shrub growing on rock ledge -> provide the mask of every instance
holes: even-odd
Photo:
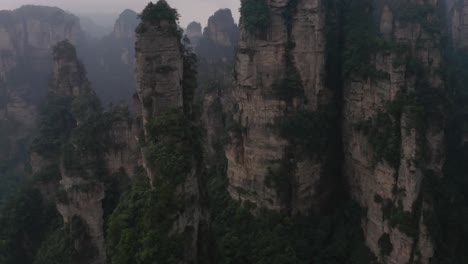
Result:
[[[176,9],[170,7],[168,3],[164,0],[160,0],[155,4],[151,2],[148,4],[140,15],[140,17],[142,21],[149,22],[158,22],[164,20],[171,22],[174,21],[178,21],[179,19],[179,15]]]
[[[242,15],[245,28],[250,32],[254,32],[257,30],[261,30],[267,28],[271,22],[271,14],[268,5],[265,0],[241,0],[241,6],[240,11]]]

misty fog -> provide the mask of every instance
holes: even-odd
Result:
[[[125,9],[131,9],[137,12],[141,11],[149,1],[145,0],[101,0],[97,1],[91,0],[82,0],[78,1],[70,0],[2,0],[0,3],[0,10],[17,8],[23,5],[38,5],[55,6],[71,12],[80,16],[89,17],[95,22],[101,26],[112,26],[119,14]],[[240,0],[201,0],[197,1],[183,0],[168,0],[169,4],[178,10],[181,16],[180,21],[181,26],[184,27],[192,21],[197,21],[202,23],[202,25],[206,25],[207,19],[211,15],[217,10],[221,8],[230,8],[233,12],[235,20],[238,21],[239,16],[238,11],[240,4]]]

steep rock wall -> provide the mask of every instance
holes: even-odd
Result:
[[[33,142],[31,157],[35,184],[45,198],[55,203],[58,211],[63,218],[65,226],[76,226],[78,221],[86,233],[78,237],[70,237],[74,241],[72,250],[77,252],[74,260],[78,263],[106,263],[106,257],[104,223],[112,207],[116,195],[126,176],[133,175],[134,169],[140,164],[136,144],[136,138],[131,123],[128,109],[123,107],[115,107],[104,112],[86,76],[85,69],[77,57],[75,48],[69,41],[62,41],[55,46],[53,55],[54,59],[52,76],[50,81],[49,96],[42,111],[38,135]],[[113,184],[113,189],[109,189],[109,184]],[[113,193],[108,197],[108,191]]]
[[[357,7],[364,11],[361,15],[366,16],[366,10],[376,10],[371,16],[377,17],[379,22],[378,33],[388,46],[380,46],[370,58],[371,71],[364,73],[366,77],[362,78],[363,72],[350,71],[345,83],[343,95],[344,101],[343,135],[345,155],[344,173],[348,181],[351,195],[368,211],[363,221],[363,225],[368,246],[385,263],[406,263],[410,261],[418,261],[428,263],[433,254],[431,241],[427,234],[422,212],[426,206],[422,189],[423,181],[428,171],[440,177],[445,156],[444,137],[445,116],[443,107],[432,96],[438,97],[442,103],[445,93],[439,70],[442,60],[440,34],[437,30],[438,16],[436,12],[439,3],[435,1],[428,2],[410,1],[406,3],[389,3],[382,1],[372,7],[365,4]],[[412,14],[406,13],[409,8],[416,11]],[[352,41],[348,41],[345,45],[353,45]],[[391,248],[388,252],[383,248]]]
[[[141,154],[144,167],[154,194],[161,194],[170,191],[168,195],[159,197],[160,204],[178,202],[164,212],[164,218],[155,220],[157,225],[169,222],[170,230],[161,230],[170,240],[183,235],[182,255],[174,256],[183,263],[193,263],[197,261],[199,250],[199,227],[204,217],[201,201],[201,193],[199,184],[201,176],[197,164],[201,157],[195,156],[194,139],[190,131],[194,122],[192,110],[193,106],[193,83],[187,84],[187,78],[196,78],[189,75],[194,66],[187,61],[194,58],[181,41],[182,35],[179,29],[174,15],[174,20],[158,16],[155,6],[168,10],[165,12],[176,14],[175,10],[171,9],[165,1],[161,1],[154,5],[150,3],[143,12],[142,21],[136,30],[135,59],[136,94],[135,99],[137,112],[142,114],[137,119],[142,130],[139,139],[142,144]]]
[[[201,105],[201,120],[205,131],[204,160],[207,164],[207,167],[220,167],[222,162],[224,139],[225,135],[224,122],[224,109],[225,102],[229,101],[229,89],[232,85],[232,70],[234,66],[235,50],[237,48],[239,40],[239,30],[229,9],[217,10],[214,15],[209,18],[207,27],[195,50],[198,57],[198,86],[196,96],[196,103]]]
[[[102,202],[105,197],[104,188],[103,184],[97,180],[99,175],[96,175],[91,161],[98,158],[98,153],[93,154],[89,153],[85,150],[80,153],[79,149],[86,148],[83,146],[79,146],[72,143],[67,150],[61,153],[60,158],[60,176],[61,174],[60,187],[63,196],[57,201],[57,208],[64,220],[65,224],[70,223],[74,217],[78,217],[84,221],[89,229],[89,233],[93,244],[97,250],[96,256],[92,258],[91,262],[96,264],[105,263],[106,257],[104,244],[103,215],[103,209]],[[95,100],[96,96],[89,83],[83,66],[77,57],[75,47],[67,41],[62,41],[54,47],[54,64],[49,93],[54,96],[73,99],[77,105],[80,100]],[[88,115],[95,111],[94,106],[80,102],[80,107],[73,106],[71,107],[80,109],[71,109],[77,126],[74,129],[80,129],[86,121]],[[72,155],[74,164],[70,164],[66,155]]]
[[[104,105],[113,104],[117,104],[124,102],[131,106],[132,104],[131,98],[135,89],[134,66],[135,34],[135,29],[140,21],[136,12],[128,9],[123,11],[115,22],[113,32],[96,41],[88,39],[87,43],[78,47],[80,55],[88,71],[88,76],[97,94]]]
[[[319,193],[318,189],[323,173],[321,160],[314,155],[309,156],[297,146],[292,146],[292,141],[278,134],[278,128],[285,119],[304,111],[315,112],[330,104],[329,92],[322,82],[325,64],[324,44],[325,36],[323,31],[325,10],[321,1],[265,1],[270,19],[263,29],[250,30],[248,18],[245,14],[241,20],[241,30],[239,48],[235,70],[235,84],[232,93],[234,100],[231,111],[233,115],[232,126],[226,151],[228,162],[228,176],[230,183],[229,191],[234,199],[251,201],[259,206],[277,210],[289,207],[293,212],[307,212],[318,201]],[[266,184],[270,178],[282,178],[281,182]],[[287,190],[278,191],[279,187]]]
[[[143,22],[139,25],[140,29],[144,29],[141,33],[137,33],[135,48],[135,68],[136,90],[139,100],[143,105],[142,110],[143,124],[145,127],[150,118],[160,113],[173,109],[182,109],[183,105],[182,88],[181,84],[183,76],[183,63],[180,45],[180,41],[173,33],[173,27],[166,21],[161,21],[161,25],[156,26]]]
[[[14,164],[14,160],[24,159],[24,149],[28,148],[32,131],[36,127],[37,111],[37,103],[43,99],[47,92],[47,86],[52,60],[52,47],[61,40],[68,39],[74,43],[78,42],[82,34],[77,17],[56,8],[37,6],[25,6],[12,11],[0,11],[0,120],[1,124],[0,131],[3,137],[0,158],[6,162]],[[29,174],[27,166],[20,163],[11,169],[25,175]]]

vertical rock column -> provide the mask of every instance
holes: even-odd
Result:
[[[184,256],[176,256],[184,259],[184,263],[192,263],[196,262],[198,251],[198,231],[202,215],[200,203],[199,176],[196,164],[196,156],[193,151],[193,137],[190,131],[192,124],[192,103],[189,88],[184,85],[186,72],[184,72],[185,55],[181,40],[181,35],[176,20],[177,14],[175,10],[170,8],[165,1],[160,1],[156,4],[150,3],[142,13],[142,21],[137,28],[135,52],[136,78],[136,109],[141,112],[141,123],[143,132],[140,137],[143,161],[151,186],[156,193],[168,193],[160,198],[160,204],[167,203],[172,204],[169,209],[164,209],[165,219],[173,224],[173,230],[166,230],[169,237],[180,235],[184,237]],[[173,14],[172,18],[168,18],[167,14]]]
[[[141,109],[142,126],[145,136],[148,136],[147,126],[149,121],[154,117],[158,115],[174,109],[182,111],[183,105],[183,93],[182,89],[183,69],[183,60],[180,45],[180,36],[177,35],[175,21],[162,20],[157,22],[142,21],[137,29],[135,48],[135,76],[136,82],[137,108]],[[150,178],[151,184],[153,178],[152,174],[144,159],[143,163]]]
[[[447,23],[451,26],[450,28],[451,32],[452,40],[455,45],[459,47],[464,47],[468,46],[468,0],[446,0],[447,9],[448,15],[447,14],[448,19]]]
[[[65,224],[70,224],[79,218],[86,226],[91,244],[87,241],[80,241],[76,243],[87,243],[87,250],[93,250],[93,252],[79,252],[88,256],[89,263],[102,264],[106,262],[104,235],[103,211],[102,202],[105,197],[104,186],[98,179],[104,175],[97,175],[98,171],[95,162],[102,153],[96,153],[77,143],[67,133],[73,133],[81,128],[90,114],[98,110],[93,102],[98,102],[95,94],[86,76],[84,67],[77,57],[75,47],[66,40],[57,44],[54,48],[53,74],[50,81],[49,100],[59,100],[64,103],[68,101],[67,105],[70,121],[69,127],[64,127],[59,139],[63,145],[59,146],[58,160],[51,163],[58,162],[61,179],[59,189],[57,193],[57,208],[64,220]],[[95,136],[86,133],[85,137]],[[108,131],[101,131],[102,134]]]
[[[223,106],[227,104],[223,103],[229,100],[227,95],[232,85],[232,71],[234,64],[235,49],[237,48],[239,37],[239,30],[229,9],[222,9],[215,12],[215,14],[209,18],[207,27],[204,30],[203,36],[199,40],[195,50],[198,58],[198,80],[199,86],[195,97],[197,102],[202,105],[201,121],[205,131],[204,158],[207,167],[211,168],[224,166],[224,136],[225,132],[224,123],[224,115]]]
[[[180,38],[177,34],[174,22],[163,20],[156,25],[151,22],[144,21],[138,26],[137,31],[135,49],[136,50],[135,59],[136,90],[139,99],[142,104],[142,109],[143,125],[146,125],[151,118],[167,111],[174,109],[182,110],[183,106],[183,92],[182,88],[183,70],[183,60],[181,50]]]
[[[230,112],[232,117],[228,119],[229,141],[226,150],[228,164],[229,192],[234,199],[252,202],[258,206],[276,210],[286,209],[296,212],[307,213],[309,209],[318,207],[320,194],[318,188],[324,174],[323,167],[323,154],[317,145],[304,146],[301,141],[311,142],[317,129],[309,129],[306,138],[291,138],[291,133],[281,133],[285,124],[305,117],[312,125],[314,119],[319,117],[324,107],[330,105],[330,92],[323,84],[323,75],[325,67],[324,46],[325,38],[323,30],[325,11],[320,0],[308,1],[263,1],[243,1],[239,49],[235,69],[235,84],[232,92],[233,102]],[[259,12],[263,12],[262,16],[269,18],[261,23],[254,24],[252,16],[256,16]],[[255,15],[251,8],[257,8]],[[297,122],[306,126],[305,122]]]
[[[441,63],[440,34],[438,30],[439,17],[437,11],[438,2],[405,1],[388,4],[384,1],[368,4],[363,1],[356,1],[350,19],[355,15],[362,16],[378,17],[380,23],[375,37],[379,36],[381,45],[377,44],[371,48],[378,50],[369,57],[368,65],[373,69],[365,69],[354,64],[345,81],[344,94],[344,111],[343,130],[345,157],[344,173],[347,178],[351,194],[368,211],[363,223],[367,243],[372,251],[385,263],[407,263],[414,260],[427,264],[433,253],[432,245],[426,231],[422,212],[426,209],[422,187],[427,173],[432,173],[440,177],[444,156],[444,110],[438,102],[443,101],[444,95],[444,88],[439,71]],[[345,51],[345,63],[352,63],[352,53]],[[352,27],[345,24],[345,34],[356,34]],[[346,43],[347,49],[357,45],[349,36]],[[364,41],[373,41],[372,37]],[[413,10],[412,14],[406,10]]]

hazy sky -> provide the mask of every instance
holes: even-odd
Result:
[[[150,0],[0,0],[0,10],[7,9],[14,9],[25,4],[56,6],[71,12],[78,13],[119,13],[127,8],[140,12]],[[172,7],[177,8],[181,16],[180,25],[184,27],[190,22],[195,20],[201,22],[205,27],[208,17],[211,15],[219,8],[230,8],[233,12],[236,22],[238,21],[238,11],[240,4],[240,0],[167,0]],[[157,0],[153,0],[155,3]]]

